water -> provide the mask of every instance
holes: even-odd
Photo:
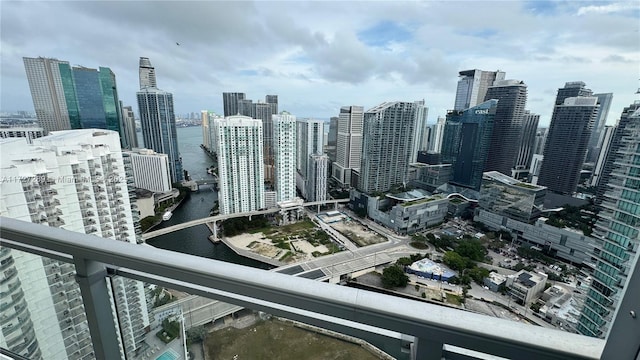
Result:
[[[267,269],[271,268],[270,265],[240,256],[222,243],[213,244],[207,237],[212,234],[205,225],[199,225],[156,237],[147,241],[150,245],[164,249],[253,267]],[[183,168],[189,171],[189,175],[195,180],[212,178],[206,173],[206,169],[212,165],[213,161],[200,146],[202,142],[202,132],[201,127],[177,128],[180,152],[183,162]],[[171,219],[163,222],[154,229],[158,229],[209,216],[209,213],[217,199],[217,192],[213,191],[212,186],[204,186],[197,192],[192,192],[174,212]]]

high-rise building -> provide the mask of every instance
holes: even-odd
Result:
[[[563,105],[555,105],[544,152],[544,158],[540,172],[538,184],[545,186],[551,191],[562,194],[572,195],[576,190],[579,178],[586,155],[588,143],[599,106],[595,97],[570,97],[565,99]]]
[[[428,150],[437,153],[441,152],[444,129],[446,122],[446,117],[438,117],[436,124],[432,125],[431,130],[431,135]]]
[[[173,94],[153,87],[146,87],[137,92],[137,99],[144,143],[145,147],[159,153],[167,154],[169,157],[169,163],[172,182],[181,182],[184,178],[181,158],[179,153],[173,102]]]
[[[102,67],[98,70],[90,68],[80,67],[72,67],[74,85],[80,122],[79,126],[72,124],[72,129],[83,128],[89,129],[94,128],[111,130],[120,133],[121,120],[120,115],[118,95],[116,86],[115,75],[109,68]],[[74,116],[69,116],[72,120]]]
[[[499,71],[484,71],[476,69],[472,70],[459,71],[459,79],[456,92],[456,97],[454,106],[454,110],[463,110],[478,105],[486,100],[485,96],[489,87],[493,85],[495,81],[505,80],[505,72]]]
[[[543,154],[548,132],[548,128],[538,128],[535,137],[533,153],[542,155]]]
[[[546,191],[545,187],[525,183],[513,178],[497,172],[485,172],[482,178],[482,182],[479,193],[479,206],[484,209],[493,213],[503,215],[515,220],[530,223],[539,217],[543,208]]]
[[[613,133],[610,142],[609,149],[605,153],[602,168],[600,171],[600,178],[598,181],[596,191],[596,202],[598,203],[602,202],[603,197],[609,186],[611,173],[615,165],[614,160],[620,146],[623,134],[625,133],[622,129],[626,128],[627,124],[632,121],[632,116],[640,107],[640,101],[635,101],[634,103],[624,108]]]
[[[328,166],[329,160],[327,154],[310,154],[307,164],[308,168],[308,177],[306,193],[306,199],[308,202],[321,201],[325,201],[327,198],[327,186]]]
[[[441,162],[452,164],[453,172],[451,183],[474,189],[479,191],[482,181],[483,171],[491,142],[494,119],[498,101],[493,99],[464,110],[452,110],[447,115],[443,138],[443,145],[441,151]]]
[[[297,119],[297,153],[296,166],[297,170],[296,181],[296,186],[306,200],[307,198],[308,181],[310,180],[309,166],[310,156],[315,154],[319,155],[323,154],[323,144],[324,122],[320,120],[308,119]]]
[[[134,244],[138,241],[125,176],[124,165],[117,132],[87,129],[55,132],[28,145],[25,139],[0,139],[0,169],[7,180],[0,183],[0,215],[25,221],[97,236],[96,241],[126,241]],[[3,267],[2,295],[3,306],[0,310],[0,321],[3,347],[27,358],[58,359],[94,359],[92,343],[73,264],[18,251],[0,247],[0,262]],[[113,298],[110,308],[101,309],[119,319],[119,326],[113,329],[120,340],[127,358],[132,358],[142,346],[149,321],[143,285],[137,281],[116,276],[109,281]]]
[[[428,134],[429,136],[427,121],[428,111],[428,107],[425,106],[424,99],[420,101],[416,101],[416,125],[414,133],[413,148],[411,154],[410,162],[413,163],[417,161],[418,154],[420,151],[424,151],[428,150]]]
[[[34,106],[36,114],[39,124],[46,132],[71,129],[71,127],[61,72],[61,66],[68,72],[70,77],[69,63],[51,58],[30,58],[24,57],[23,60]]]
[[[271,108],[271,114],[273,115],[278,114],[278,95],[266,95],[265,98],[265,103],[269,104]]]
[[[264,183],[263,134],[262,121],[241,115],[215,119],[213,124],[217,147],[219,192],[219,207],[221,215],[258,210],[265,208]]]
[[[23,58],[37,115],[40,123],[46,132],[61,130],[89,128],[95,128],[111,130],[119,132],[123,147],[128,147],[127,137],[122,128],[123,122],[118,95],[115,74],[107,67],[101,67],[97,69],[82,67],[70,67],[68,62],[45,58]]]
[[[346,106],[341,108],[337,122],[336,147],[336,158],[334,164],[332,164],[332,175],[342,187],[348,187],[351,182],[351,169],[359,168],[361,160],[364,108],[361,106]]]
[[[606,337],[622,294],[627,286],[630,273],[638,259],[638,253],[640,242],[640,210],[640,181],[637,176],[640,172],[640,110],[636,110],[629,114],[625,122],[618,125],[617,132],[621,133],[618,144],[611,155],[611,161],[617,164],[612,169],[603,199],[593,235],[597,242],[592,255],[596,262],[591,275],[592,279],[577,327],[578,331],[583,334],[596,337]],[[637,291],[637,289],[627,289],[626,291]]]
[[[593,173],[591,179],[590,185],[596,187],[596,190],[601,182],[605,167],[606,160],[610,150],[613,140],[617,126],[606,126],[602,133],[602,137],[601,141],[598,146],[600,150],[594,166]]]
[[[223,113],[224,117],[232,116],[234,115],[243,114],[239,110],[238,105],[239,101],[245,99],[245,93],[229,92],[223,92]]]
[[[123,152],[123,156],[128,157],[133,175],[133,186],[155,192],[162,193],[171,191],[172,186],[169,168],[169,162],[168,155],[157,153],[149,149],[134,149],[136,150]]]
[[[591,137],[590,136],[587,158],[587,162],[592,162],[596,161],[600,151],[599,145],[606,122],[613,96],[613,93],[602,93],[598,94],[593,94],[593,96],[598,98],[598,103],[600,106],[594,125]]]
[[[123,144],[123,148],[130,149],[138,148],[139,147],[136,128],[135,119],[134,113],[131,106],[124,106],[121,100],[119,103],[119,107],[121,115],[121,140]]]
[[[145,89],[143,88],[150,87],[157,88],[157,84],[156,80],[155,69],[150,62],[149,58],[145,57],[140,57],[139,62],[139,79],[140,89]]]
[[[297,142],[296,138],[297,132],[297,126],[296,117],[286,112],[277,115],[273,115],[273,146],[274,150],[275,182],[276,198],[277,202],[288,201],[296,198],[296,164]]]
[[[273,139],[272,137],[273,133],[272,116],[278,112],[278,95],[265,95],[265,102],[259,102],[255,103],[251,100],[246,98],[245,93],[230,93],[224,92],[223,97],[224,117],[238,114],[262,120],[264,133],[263,136],[264,141],[263,145],[264,147],[263,152],[265,164],[265,180],[269,182],[274,182],[274,172],[273,165],[274,157],[272,145]]]
[[[559,105],[563,105],[566,98],[573,97],[589,97],[593,95],[592,90],[586,88],[586,84],[581,81],[574,81],[572,82],[566,82],[564,87],[558,89],[556,98],[555,102],[555,106]]]
[[[491,143],[487,160],[485,164],[485,171],[498,171],[506,175],[511,175],[511,170],[515,165],[519,149],[525,109],[527,97],[527,86],[522,81],[516,80],[502,80],[494,82],[493,86],[489,87],[484,100],[496,99],[498,100]]]
[[[411,160],[419,104],[412,102],[385,102],[365,112],[364,117],[363,145],[358,190],[364,193],[385,192],[396,186],[403,186],[406,181],[409,164]]]
[[[328,136],[327,137],[327,144],[325,148],[325,151],[329,157],[330,161],[334,164],[336,162],[337,150],[337,141],[338,127],[338,123],[339,117],[331,117],[330,119]]]
[[[531,164],[531,159],[534,153],[534,148],[536,140],[537,131],[540,115],[531,113],[527,110],[524,115],[523,120],[523,125],[519,149],[514,169],[512,172],[512,177],[519,179],[524,178],[520,174],[526,175]]]

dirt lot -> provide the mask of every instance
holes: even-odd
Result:
[[[357,245],[360,246],[365,246],[373,244],[385,242],[387,239],[373,231],[369,230],[358,222],[347,220],[328,224],[333,228],[339,232]]]
[[[234,359],[238,360],[249,359],[294,360],[302,359],[315,360],[333,359],[356,360],[373,360],[378,358],[358,345],[295,327],[293,325],[275,320],[266,320],[244,329],[228,328],[208,334],[205,344],[205,349],[208,353],[208,359]]]

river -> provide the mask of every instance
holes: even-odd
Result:
[[[146,242],[152,246],[164,249],[259,268],[268,269],[273,266],[240,256],[222,243],[213,244],[207,237],[212,234],[205,225],[200,225],[153,238]],[[178,139],[178,144],[183,162],[183,168],[188,171],[193,180],[212,178],[206,172],[206,168],[213,164],[212,160],[200,146],[202,142],[202,127],[186,127],[177,129]],[[217,194],[211,186],[204,186],[197,192],[192,192],[174,212],[171,219],[163,222],[154,229],[158,229],[209,216],[209,213],[217,199]],[[141,133],[138,133],[139,141],[142,145]]]

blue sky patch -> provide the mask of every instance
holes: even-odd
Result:
[[[392,42],[404,42],[412,38],[412,33],[402,26],[396,23],[388,21],[383,21],[373,26],[358,33],[357,36],[365,45],[383,47]]]

